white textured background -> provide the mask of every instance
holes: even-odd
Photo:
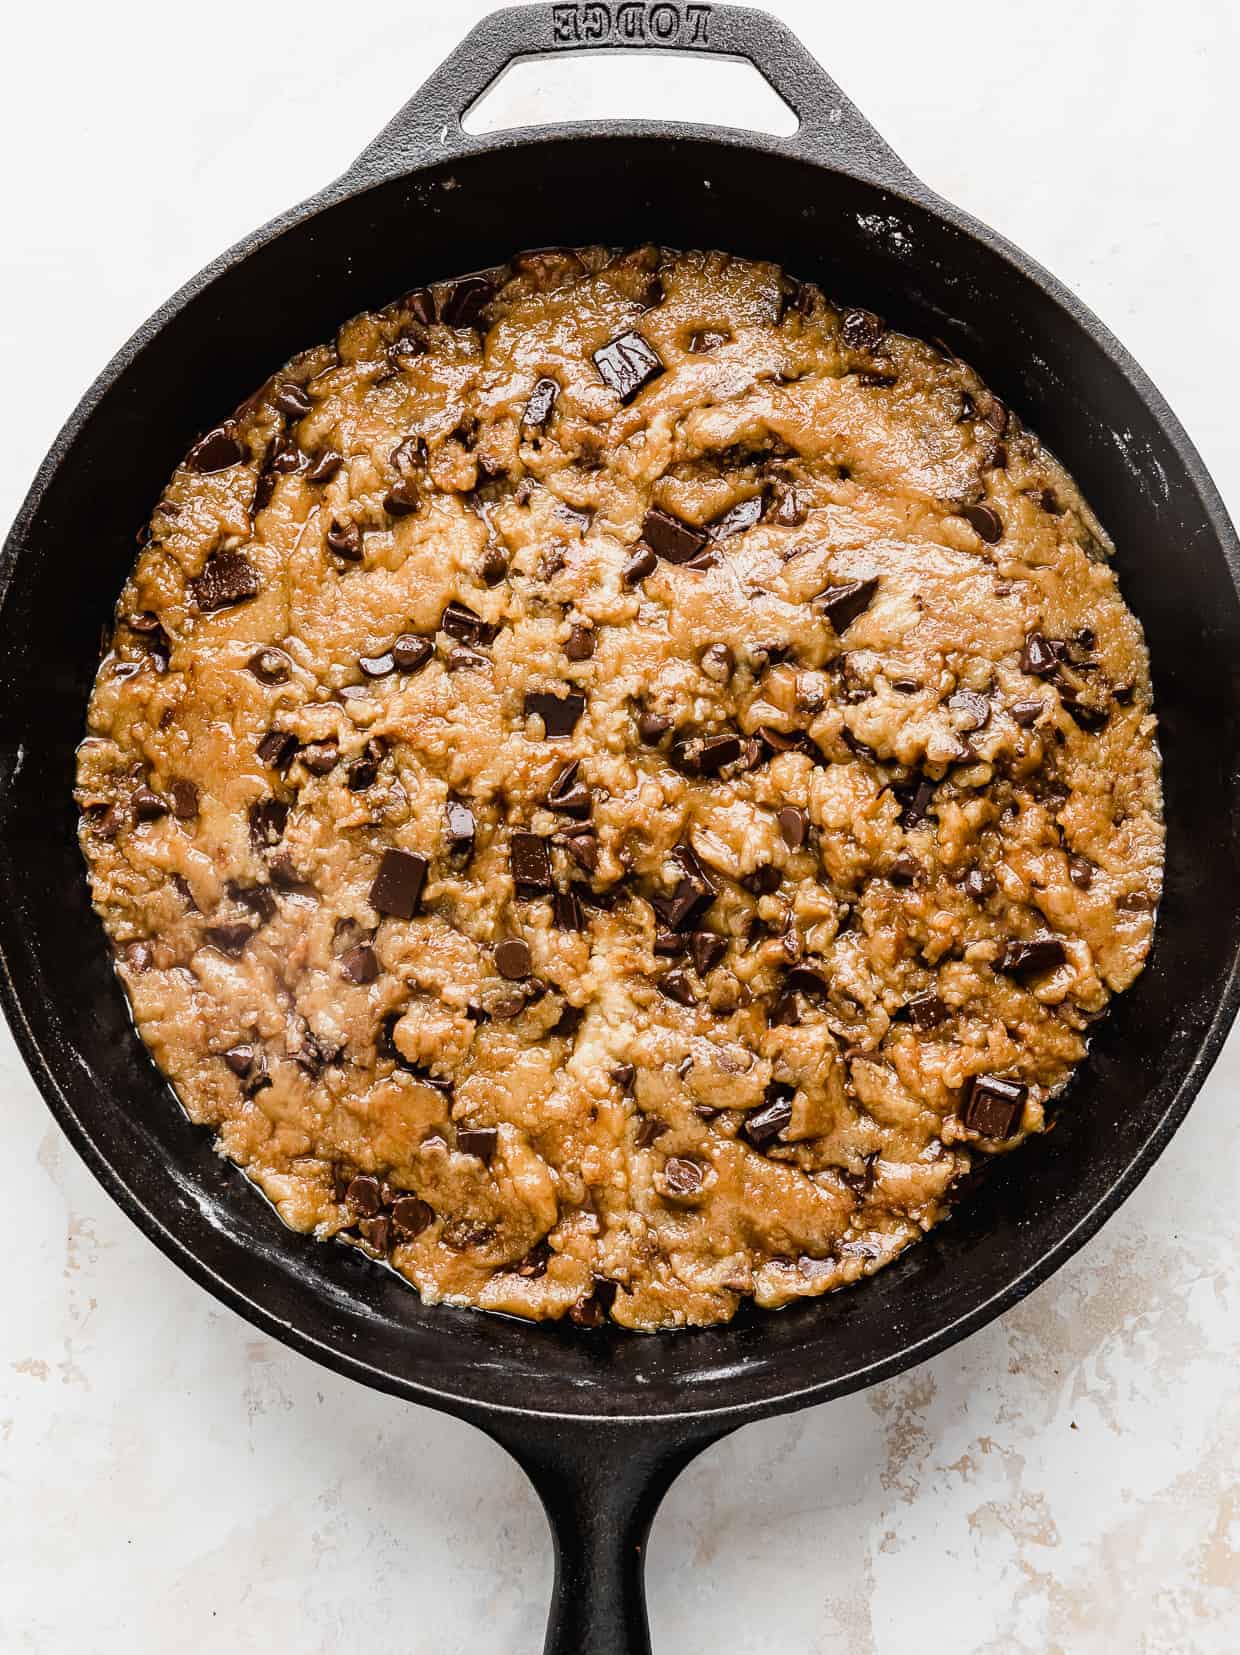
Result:
[[[668,1499],[651,1539],[649,1581],[656,1652],[798,1655],[1228,1655],[1240,1648],[1240,1320],[1236,1271],[1240,1169],[1232,1135],[1240,1053],[1234,1039],[1186,1125],[1136,1197],[1071,1266],[1000,1323],[900,1380],[838,1404],[747,1429],[692,1466]],[[531,1655],[540,1649],[551,1549],[535,1499],[504,1455],[467,1427],[346,1384],[261,1337],[182,1278],[112,1207],[52,1126],[5,1033],[0,1035],[0,1201],[8,1234],[0,1295],[0,1651],[84,1655],[327,1655],[356,1648],[433,1655]],[[100,364],[168,293],[232,240],[336,174],[487,6],[432,0],[371,0],[364,6],[122,0],[100,8],[43,2],[9,14],[0,120],[4,393],[0,397],[0,520],[9,521],[52,435]],[[1240,507],[1236,163],[1240,150],[1240,24],[1234,0],[873,1],[864,7],[774,2],[917,173],[1038,256],[1075,287],[1130,346],[1179,411],[1235,511]],[[503,106],[515,120],[557,110],[742,119],[744,86],[656,65],[634,76],[594,57],[508,85]]]

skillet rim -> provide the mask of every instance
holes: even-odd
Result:
[[[1018,1275],[936,1331],[845,1373],[773,1394],[713,1406],[669,1407],[656,1414],[624,1414],[507,1404],[392,1373],[334,1345],[265,1307],[202,1260],[132,1190],[64,1095],[27,1014],[4,939],[12,906],[0,903],[0,1001],[23,1059],[52,1114],[96,1179],[142,1232],[190,1278],[257,1328],[343,1376],[477,1422],[525,1417],[577,1426],[621,1427],[633,1424],[675,1432],[697,1423],[717,1426],[719,1434],[743,1422],[843,1396],[892,1377],[968,1337],[1024,1298],[1078,1252],[1138,1186],[1182,1123],[1221,1049],[1240,1004],[1240,935],[1231,939],[1229,972],[1207,1026],[1169,1102],[1120,1173],[1080,1218]],[[861,185],[887,201],[936,216],[968,240],[979,242],[1035,288],[1104,353],[1154,419],[1195,491],[1235,590],[1240,599],[1240,544],[1218,490],[1192,442],[1150,377],[1100,319],[1058,279],[1007,239],[908,176],[905,189],[874,182],[846,164],[831,164],[790,140],[702,125],[625,121],[550,124],[464,140],[451,153],[432,162],[374,175],[357,165],[335,183],[241,239],[196,274],[139,326],[93,381],[55,438],[17,514],[0,555],[0,626],[16,566],[49,484],[102,400],[150,341],[197,296],[241,261],[332,208],[403,178],[433,175],[478,157],[562,141],[611,145],[637,139],[746,150],[799,163]],[[724,1383],[744,1389],[746,1374],[731,1374]],[[0,868],[0,890],[8,887],[8,875]]]

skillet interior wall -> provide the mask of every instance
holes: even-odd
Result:
[[[53,477],[7,604],[8,637],[0,677],[0,854],[22,869],[19,905],[0,921],[13,972],[75,1011],[72,1026],[38,1028],[43,1041],[68,1040],[80,1055],[72,1103],[143,1201],[214,1269],[271,1311],[385,1371],[396,1388],[430,1365],[443,1387],[520,1405],[620,1413],[704,1408],[735,1401],[734,1375],[744,1369],[746,1400],[835,1377],[841,1389],[873,1378],[864,1368],[986,1301],[1091,1211],[1156,1126],[1208,1025],[1228,973],[1236,908],[1234,845],[1237,688],[1229,663],[1240,628],[1235,595],[1178,461],[1134,390],[1096,347],[995,254],[924,211],[800,161],[657,136],[518,146],[375,187],[285,231],[195,296],[137,355],[85,426],[71,468]],[[954,1220],[862,1288],[769,1317],[751,1313],[725,1329],[645,1340],[424,1308],[406,1287],[353,1255],[293,1236],[185,1120],[136,1039],[87,898],[68,790],[100,635],[134,554],[134,533],[191,438],[241,399],[297,348],[327,337],[344,317],[430,278],[460,273],[541,243],[648,240],[772,257],[841,299],[875,307],[897,325],[956,347],[1065,461],[1117,540],[1122,591],[1147,628],[1164,749],[1169,833],[1166,898],[1149,968],[1104,1024],[1053,1133],[997,1166]]]

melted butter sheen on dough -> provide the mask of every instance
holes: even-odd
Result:
[[[784,278],[774,265],[652,249],[524,255],[483,283],[445,284],[344,324],[335,343],[300,355],[190,454],[157,506],[91,700],[76,789],[92,888],[143,1038],[184,1105],[299,1230],[348,1238],[391,1262],[427,1300],[651,1330],[727,1320],[746,1294],[771,1307],[871,1274],[935,1223],[974,1157],[1018,1145],[1086,1054],[1087,1026],[1142,969],[1160,889],[1163,847],[1158,759],[1143,635],[1119,595],[1104,532],[1063,471],[965,364]],[[634,330],[644,385],[609,383],[594,354]]]

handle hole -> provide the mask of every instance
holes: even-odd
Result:
[[[647,49],[640,51],[608,51],[523,57],[511,63],[469,107],[460,121],[465,132],[477,136],[519,127],[601,119],[635,119],[723,125],[779,136],[790,136],[798,130],[799,119],[757,69],[745,60],[721,56],[665,54]]]

